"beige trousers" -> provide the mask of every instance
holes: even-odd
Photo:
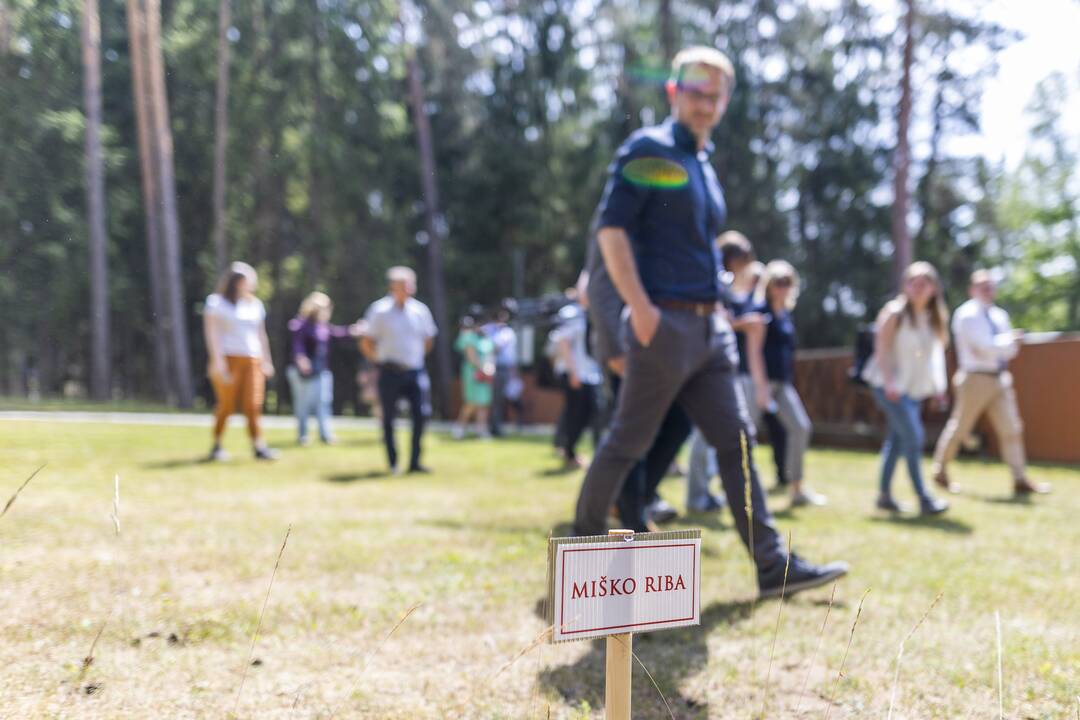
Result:
[[[958,372],[954,378],[956,401],[950,417],[936,445],[933,461],[933,472],[937,474],[944,471],[947,464],[954,459],[963,440],[967,438],[983,413],[987,413],[997,436],[1003,460],[1009,465],[1015,480],[1025,478],[1025,452],[1023,442],[1023,425],[1018,408],[1011,374],[1007,372],[998,375],[983,373],[970,373]]]

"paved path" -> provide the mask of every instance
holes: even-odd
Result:
[[[27,422],[49,422],[154,425],[196,427],[210,428],[213,417],[207,413],[152,413],[96,411],[0,411],[0,421]],[[332,418],[333,427],[337,429],[357,429],[376,430],[380,425],[374,418],[366,417],[342,416]],[[278,415],[263,415],[264,427],[275,429],[294,429],[297,423],[292,416]],[[528,435],[539,435],[550,434],[554,429],[549,425],[530,425],[525,427],[521,434]],[[437,432],[450,432],[451,422],[436,420],[429,423],[427,427]],[[231,423],[239,425],[245,421],[238,415],[232,418]],[[399,419],[397,426],[408,428],[408,419]]]

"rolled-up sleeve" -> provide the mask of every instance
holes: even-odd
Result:
[[[649,189],[628,180],[624,172],[627,164],[636,159],[644,157],[648,154],[649,141],[639,138],[629,140],[620,147],[608,170],[609,176],[599,207],[599,227],[618,227],[632,234],[636,229],[642,208],[648,196]]]

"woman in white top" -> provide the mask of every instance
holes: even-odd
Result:
[[[266,379],[275,375],[265,326],[265,309],[262,302],[253,294],[258,279],[255,270],[246,263],[234,262],[220,279],[217,290],[206,299],[204,317],[204,331],[208,356],[208,373],[217,399],[211,460],[224,460],[228,458],[221,446],[221,438],[229,418],[238,404],[246,418],[255,458],[261,460],[275,460],[277,454],[266,446],[261,429],[261,415]]]
[[[875,352],[864,372],[864,378],[872,388],[875,400],[887,418],[888,432],[883,445],[878,508],[898,513],[904,508],[892,498],[891,479],[900,455],[905,458],[912,483],[919,499],[921,514],[940,514],[948,508],[948,503],[932,496],[924,484],[920,464],[925,435],[921,417],[921,405],[926,398],[935,397],[944,402],[946,388],[945,349],[948,342],[948,313],[937,272],[928,262],[915,262],[904,271],[901,293],[881,309],[876,322]]]

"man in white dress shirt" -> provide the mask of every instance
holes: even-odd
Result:
[[[409,267],[397,266],[388,270],[389,291],[387,295],[370,306],[364,316],[365,328],[361,341],[361,351],[379,368],[378,389],[387,459],[391,473],[398,474],[397,450],[393,434],[398,400],[403,396],[408,400],[412,418],[412,442],[408,473],[428,473],[428,469],[421,464],[421,441],[425,420],[430,414],[428,403],[429,381],[424,367],[425,357],[432,347],[437,330],[428,306],[413,297],[416,291],[416,274]]]
[[[1018,410],[1012,376],[1008,371],[1008,362],[1018,354],[1024,331],[1012,329],[1007,311],[994,305],[995,286],[990,274],[983,269],[972,273],[969,289],[970,299],[955,310],[952,322],[958,368],[954,383],[956,397],[952,413],[936,445],[933,467],[934,480],[940,486],[954,492],[958,489],[948,478],[946,466],[956,455],[962,441],[968,436],[983,413],[987,413],[997,435],[1002,457],[1009,466],[1014,478],[1014,491],[1018,496],[1049,492],[1049,485],[1031,482],[1026,476],[1022,421]]]

